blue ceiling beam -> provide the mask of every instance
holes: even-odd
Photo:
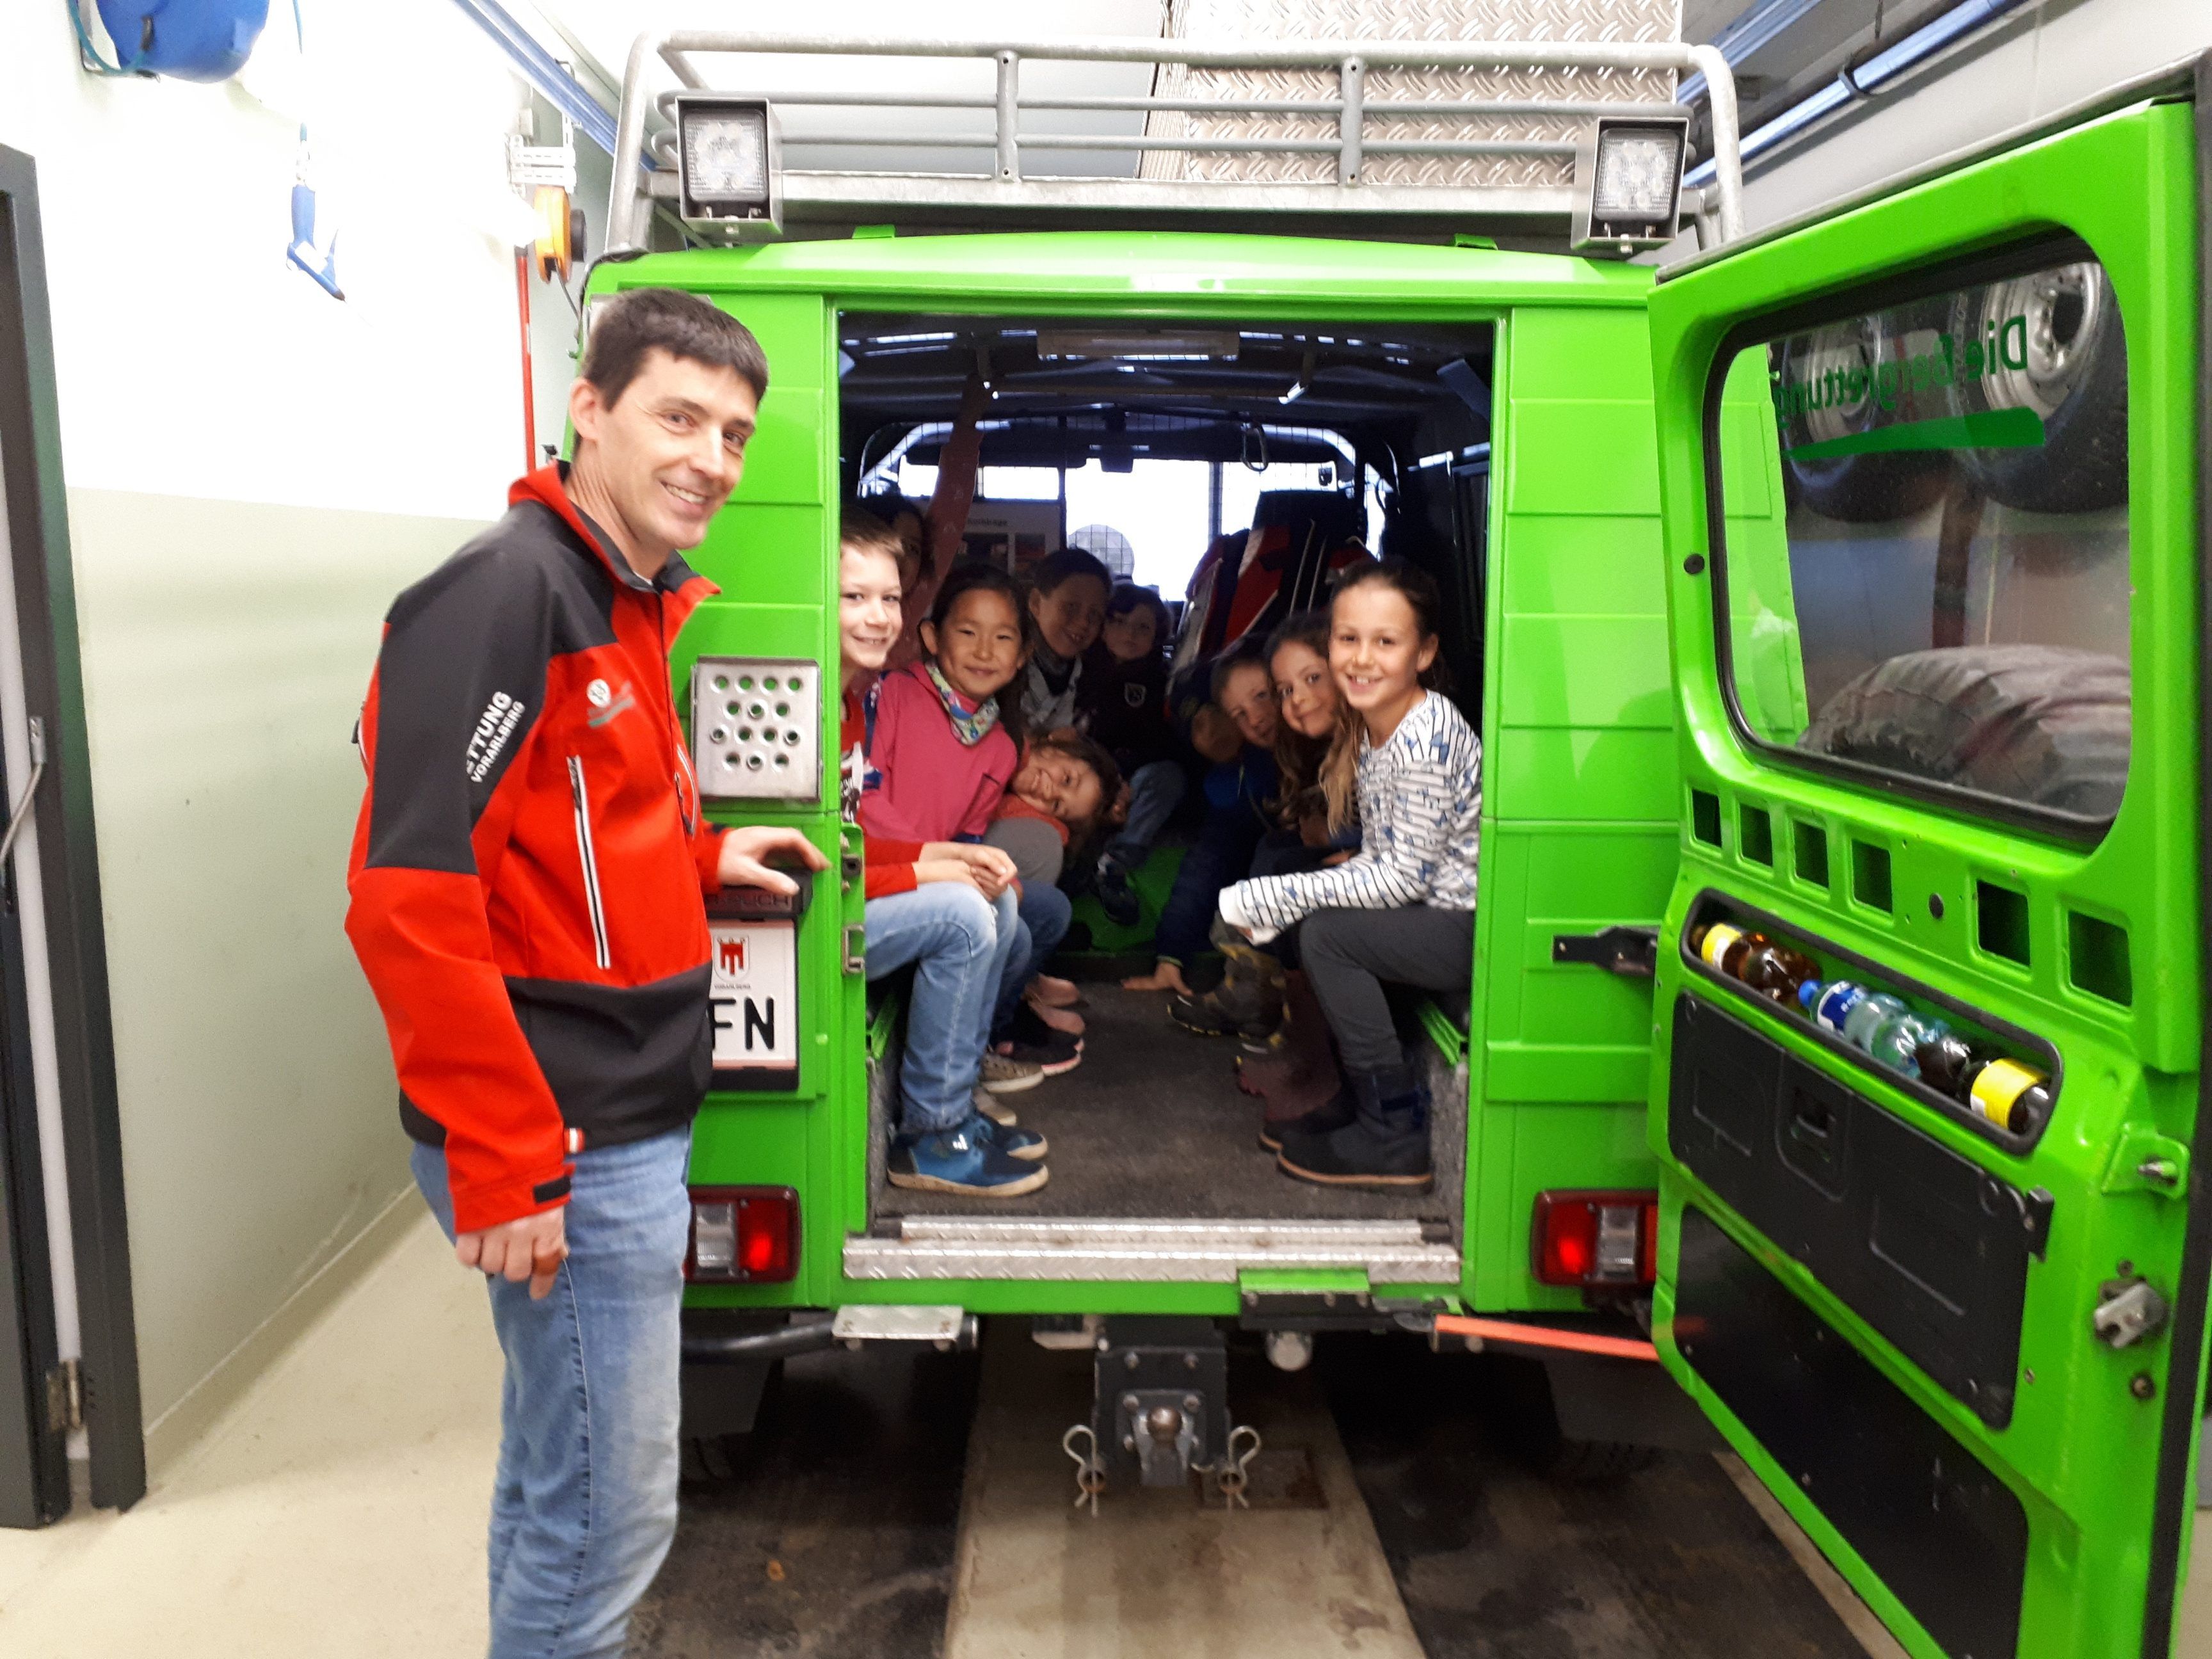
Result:
[[[501,47],[518,72],[572,122],[577,130],[611,156],[616,146],[616,118],[553,58],[496,0],[456,0],[456,3]]]

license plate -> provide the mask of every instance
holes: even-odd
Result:
[[[709,923],[713,946],[710,993],[714,1028],[713,1060],[717,1088],[793,1089],[797,1086],[798,1024],[795,963],[795,925],[789,921],[716,922]]]

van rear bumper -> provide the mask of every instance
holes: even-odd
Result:
[[[1025,1280],[1235,1284],[1242,1273],[1255,1270],[1333,1267],[1362,1269],[1371,1284],[1449,1284],[1462,1278],[1462,1261],[1447,1225],[1409,1220],[1279,1220],[1209,1221],[986,1218],[908,1217],[845,1241],[844,1274],[852,1280]]]

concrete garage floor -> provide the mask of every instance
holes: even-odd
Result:
[[[1488,1659],[1851,1656],[1859,1650],[1838,1613],[1712,1459],[1672,1458],[1611,1493],[1558,1488],[1525,1474],[1467,1411],[1460,1372],[1410,1344],[1324,1343],[1314,1370],[1291,1376],[1241,1363],[1231,1381],[1238,1407],[1288,1459],[1251,1513],[1221,1517],[1172,1492],[1110,1497],[1099,1521],[1076,1516],[1058,1433],[1085,1406],[1084,1355],[1046,1354],[1010,1323],[979,1354],[817,1354],[787,1365],[774,1436],[693,1471],[676,1550],[637,1623],[637,1658],[1103,1659],[1170,1651],[1287,1659],[1312,1653]],[[478,1285],[459,1270],[426,1218],[125,1515],[84,1511],[43,1532],[0,1532],[0,1652],[16,1659],[156,1652],[169,1659],[462,1659],[483,1653],[483,1530],[495,1435],[498,1365]],[[2212,1528],[2199,1528],[2180,1653],[2212,1659]]]

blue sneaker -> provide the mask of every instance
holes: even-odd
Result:
[[[909,1189],[994,1198],[1020,1196],[1045,1186],[1049,1172],[1042,1166],[1015,1161],[967,1124],[909,1141],[902,1137],[894,1140],[889,1155],[887,1177],[892,1185]]]
[[[1011,1126],[1001,1126],[983,1114],[980,1109],[983,1101],[991,1101],[993,1097],[978,1090],[977,1110],[963,1127],[969,1132],[989,1142],[1010,1158],[1025,1162],[1042,1162],[1048,1150],[1048,1143],[1042,1133]]]

